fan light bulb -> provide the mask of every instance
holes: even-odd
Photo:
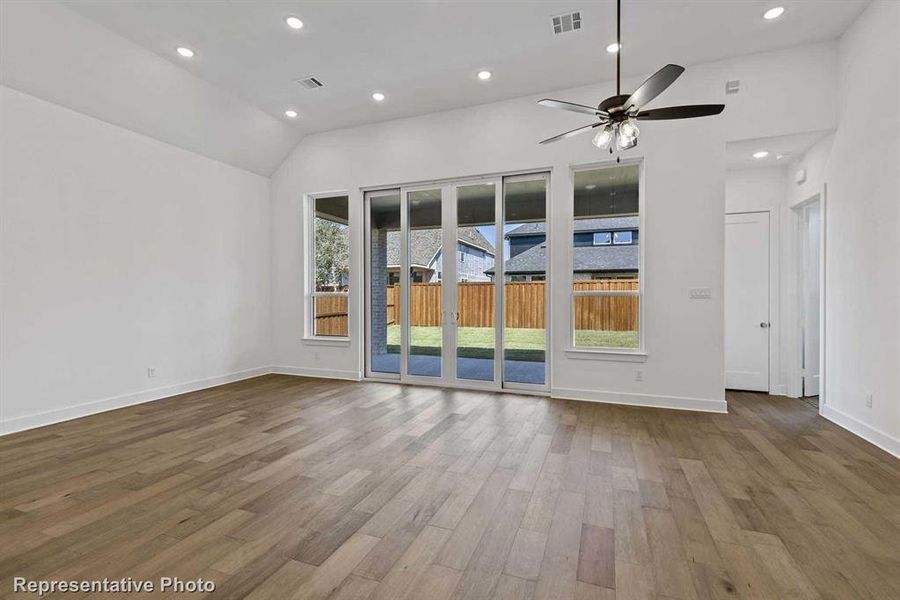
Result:
[[[592,142],[596,147],[602,150],[608,148],[612,140],[612,128],[608,125],[597,133],[593,139]]]
[[[617,128],[616,144],[618,150],[625,150],[634,147],[637,143],[637,139],[640,132],[638,127],[633,119],[629,119],[619,124]]]

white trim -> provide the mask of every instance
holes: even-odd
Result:
[[[567,199],[572,211],[567,223],[566,268],[564,276],[568,291],[568,348],[565,353],[571,358],[581,358],[572,354],[575,344],[575,312],[574,305],[576,297],[608,296],[636,296],[638,300],[638,345],[634,353],[646,356],[645,321],[645,309],[646,283],[643,275],[646,271],[645,266],[644,236],[645,232],[645,188],[644,181],[645,169],[643,156],[620,160],[604,160],[573,164],[569,165],[569,183],[567,191]],[[638,183],[638,229],[640,238],[639,245],[638,289],[629,291],[612,291],[592,290],[574,291],[574,247],[573,242],[575,231],[575,177],[578,172],[619,167],[636,164],[639,170]],[[611,348],[598,346],[583,349],[607,353],[622,354]]]
[[[821,416],[861,438],[865,440],[896,457],[900,458],[900,439],[894,437],[880,430],[866,424],[845,413],[834,408],[832,406],[822,405],[820,412]]]
[[[326,339],[334,339],[327,336],[316,336],[315,331],[315,297],[347,297],[347,330],[350,334],[351,310],[351,291],[319,292],[315,290],[315,201],[320,198],[346,197],[348,213],[348,220],[346,224],[349,229],[352,225],[350,218],[350,191],[342,191],[307,193],[302,196],[302,227],[304,235],[302,260],[304,267],[303,287],[304,307],[303,341],[308,341],[322,337]],[[347,275],[352,282],[352,272]]]
[[[727,402],[723,400],[631,393],[593,390],[570,388],[552,388],[550,397],[560,399],[585,401],[620,405],[719,413],[727,413]]]
[[[273,374],[308,377],[328,379],[337,379],[358,381],[362,380],[362,373],[358,371],[330,369],[324,369],[300,367],[284,366],[272,366],[269,372]]]
[[[568,348],[565,350],[567,357],[571,359],[594,360],[622,362],[646,362],[648,358],[648,353],[639,351],[617,351],[608,349],[586,348],[579,348]]]
[[[454,176],[434,179],[403,182],[366,186],[359,188],[363,192],[373,192],[384,191],[399,188],[412,187],[431,188],[460,183],[476,183],[481,180],[499,178],[524,176],[527,181],[527,176],[543,173],[551,174],[553,170],[553,166],[539,166],[531,168],[461,176]]]
[[[349,346],[351,339],[350,337],[332,336],[319,336],[315,337],[306,337],[302,338],[302,342],[307,345],[328,346],[338,346],[342,347]]]
[[[216,376],[100,399],[62,408],[0,421],[0,435],[22,431],[93,415],[117,409],[167,398],[256,377],[272,373],[270,367],[259,367]]]

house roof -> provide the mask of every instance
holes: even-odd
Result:
[[[441,248],[442,236],[441,229],[419,229],[413,230],[410,240],[410,265],[427,266]],[[459,242],[471,246],[481,249],[493,256],[495,251],[493,246],[476,227],[462,227],[457,229]],[[389,231],[387,239],[387,266],[396,266],[400,265],[400,237],[398,231]]]
[[[636,271],[639,267],[639,246],[635,244],[618,246],[579,246],[573,247],[574,272],[630,271]],[[542,243],[530,248],[506,261],[505,274],[525,274],[544,273],[546,269],[546,244]],[[494,269],[489,269],[485,273],[492,274]]]
[[[607,231],[621,229],[637,229],[639,226],[639,216],[627,216],[625,217],[607,217],[584,219],[576,219],[574,222],[574,232]],[[544,234],[546,230],[546,226],[545,222],[536,222],[532,223],[526,223],[518,227],[507,232],[505,237],[523,236]]]

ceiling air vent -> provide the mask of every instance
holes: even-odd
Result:
[[[725,91],[726,95],[730,95],[738,93],[740,90],[740,80],[728,80],[726,82]]]
[[[580,11],[564,14],[552,17],[553,30],[555,34],[559,34],[569,32],[575,30],[580,30],[582,21],[581,21]]]
[[[302,78],[297,81],[300,85],[307,89],[317,89],[323,87],[323,83],[315,77],[309,76],[311,77]]]

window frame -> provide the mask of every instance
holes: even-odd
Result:
[[[304,298],[305,312],[303,338],[304,342],[334,345],[348,345],[352,337],[352,325],[353,320],[351,295],[353,288],[352,264],[348,264],[348,291],[316,291],[316,254],[315,215],[316,200],[323,198],[346,197],[348,213],[347,223],[349,240],[352,247],[352,234],[351,199],[349,191],[339,190],[338,191],[322,192],[305,194],[303,200],[304,242],[303,254],[304,268]],[[347,336],[340,336],[321,335],[316,333],[315,314],[316,297],[345,297],[347,306]]]
[[[589,290],[575,291],[574,286],[575,281],[574,258],[574,242],[567,245],[568,258],[567,262],[569,326],[568,347],[565,352],[569,358],[635,362],[646,362],[647,352],[645,342],[645,300],[646,292],[644,243],[638,244],[638,290]],[[575,346],[575,302],[578,297],[638,297],[637,348],[621,348],[606,346]],[[576,164],[570,166],[570,178],[568,191],[570,215],[568,221],[569,232],[568,239],[574,240],[575,220],[575,178],[579,172],[633,165],[638,166],[638,231],[645,230],[645,167],[643,157],[635,157]],[[632,245],[634,245],[634,234],[632,233]]]

